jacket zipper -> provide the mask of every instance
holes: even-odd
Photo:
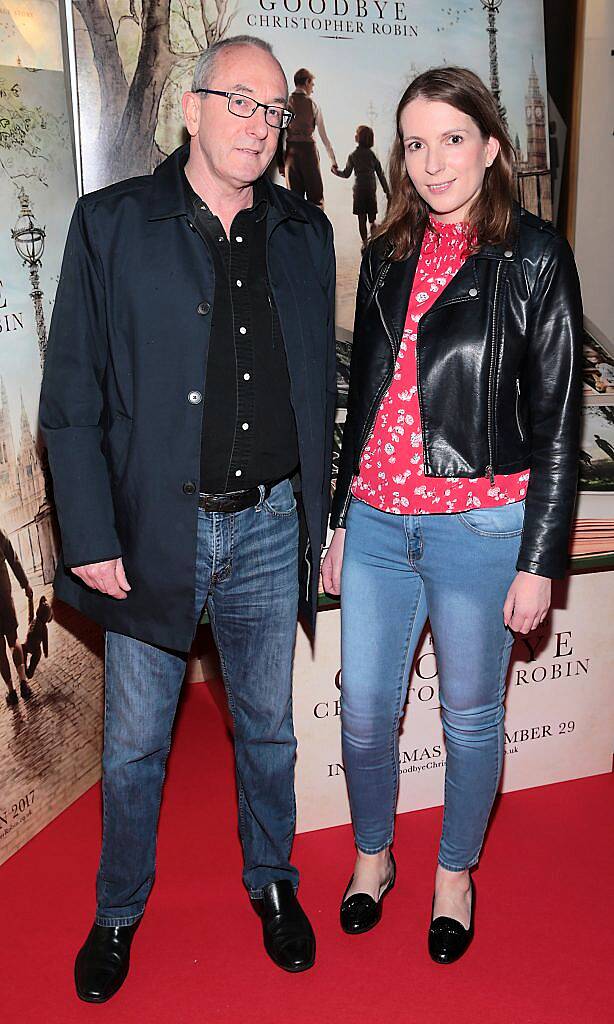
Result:
[[[381,286],[390,267],[391,263],[388,261],[383,264],[378,273],[367,297],[362,315],[364,315],[370,306],[378,290]]]
[[[416,377],[417,395],[420,412],[420,419],[424,442],[424,425],[425,421],[419,375],[419,363],[418,356],[420,337],[420,331],[423,319],[422,317],[418,323],[416,339]],[[423,461],[425,472],[430,470],[426,446],[423,442]],[[428,471],[427,474],[430,475]]]
[[[497,268],[493,306],[493,319],[491,337],[491,360],[488,389],[487,425],[489,465],[485,468],[485,476],[490,479],[491,484],[494,484],[493,451],[493,401],[496,347],[497,309],[497,302],[501,263],[499,262]]]
[[[520,386],[518,378],[516,378],[516,388],[517,392],[516,401],[516,419],[519,432],[522,441],[524,442],[524,436],[520,422],[519,415]]]
[[[425,420],[420,383],[419,362],[418,357],[420,338],[420,332],[422,327],[432,310],[430,308],[419,320],[417,328],[416,351],[416,372],[417,394],[422,428],[423,432]],[[425,470],[430,476],[430,465],[426,445],[423,444],[423,462]],[[454,299],[449,299],[441,303],[438,308],[441,308],[446,305],[450,305],[463,300],[461,297]]]
[[[369,297],[368,304],[375,298],[379,313],[390,344],[393,356],[393,366],[392,373],[387,376],[373,399],[361,437],[359,448],[358,463],[362,456],[370,435],[375,420],[376,410],[392,380],[396,363],[396,352],[394,342],[384,318],[379,300],[376,293],[381,286],[390,267],[389,260],[380,271]],[[350,483],[339,518],[344,519],[351,499],[351,481]],[[373,410],[373,416],[370,415]]]

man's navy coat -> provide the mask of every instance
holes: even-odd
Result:
[[[176,151],[150,175],[124,181],[79,199],[70,226],[52,321],[41,397],[40,422],[48,448],[64,554],[54,582],[57,595],[109,629],[155,644],[185,651],[190,647],[196,624],[194,602],[201,431],[203,404],[191,404],[187,395],[197,389],[207,401],[205,379],[214,290],[214,268],[205,243],[192,228],[180,171],[188,156],[187,145]],[[269,197],[267,220],[267,257],[269,277],[282,326],[299,441],[303,547],[299,561],[301,609],[315,622],[320,553],[327,523],[335,394],[334,296],[335,266],[331,224],[320,210],[265,179]],[[117,600],[86,587],[68,568],[121,556],[132,588],[126,600]]]

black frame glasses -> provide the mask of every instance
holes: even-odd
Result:
[[[294,113],[286,108],[273,104],[265,104],[245,95],[240,93],[216,90],[205,88],[197,88],[194,92],[226,97],[228,101],[228,109],[230,113],[238,117],[247,118],[253,116],[259,106],[265,110],[265,121],[270,126],[281,130],[287,128],[294,117]]]

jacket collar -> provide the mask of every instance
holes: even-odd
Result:
[[[509,239],[498,245],[484,245],[474,254],[475,258],[496,259],[511,262],[515,259],[517,252],[519,239],[521,208],[515,201],[513,205],[511,230]],[[383,238],[380,243],[376,242],[375,254],[378,261],[385,261],[390,260],[395,247]],[[422,242],[421,236],[409,257],[415,252],[419,252]],[[406,266],[406,261],[400,261]]]
[[[507,262],[511,262],[515,259],[518,247],[520,220],[520,206],[514,201],[512,213],[511,228],[509,235],[509,239],[503,243],[494,246],[486,245],[482,246],[475,254],[475,258],[495,259]]]
[[[183,171],[189,155],[189,142],[176,149],[153,172],[153,192],[148,220],[152,221],[181,216],[189,216],[192,212],[192,205],[185,190]],[[298,208],[293,201],[291,194],[284,188],[274,185],[265,173],[259,180],[262,192],[268,203],[267,219],[274,224],[289,218],[307,223],[308,219]]]

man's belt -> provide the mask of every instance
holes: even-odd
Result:
[[[222,494],[199,494],[199,507],[208,512],[239,512],[257,505],[261,500],[261,488],[257,486],[249,489],[229,492]],[[265,484],[262,499],[268,498],[274,484]]]

